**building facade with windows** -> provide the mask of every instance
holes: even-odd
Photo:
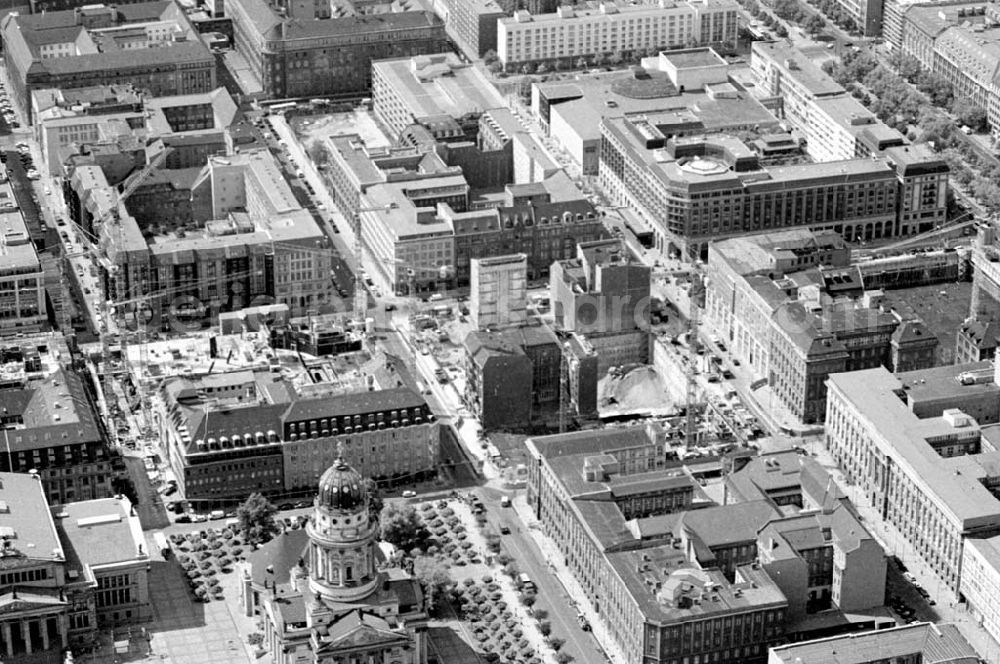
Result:
[[[477,122],[480,115],[487,110],[506,106],[504,100],[483,72],[477,67],[463,61],[454,53],[444,52],[397,59],[376,61],[372,65],[372,101],[374,113],[395,142],[407,127],[420,123],[427,124],[448,117],[456,120]]]
[[[595,8],[564,5],[547,14],[534,14],[524,9],[516,10],[511,17],[497,20],[497,53],[502,64],[509,69],[522,65],[563,60],[575,62],[579,58],[649,49],[664,50],[735,42],[739,26],[737,5],[729,0],[702,0],[679,2],[665,0],[635,5],[604,0]]]
[[[0,653],[8,660],[58,661],[66,650],[94,646],[97,630],[148,620],[152,615],[148,592],[147,570],[150,558],[138,519],[126,497],[118,497],[49,506],[38,474],[4,473],[0,473],[0,521],[4,554],[0,563],[0,592],[6,601],[0,628]]]
[[[768,647],[782,640],[789,601],[764,569],[754,562],[756,530],[779,512],[766,501],[714,507],[695,480],[680,467],[668,467],[665,439],[654,430],[642,426],[529,438],[527,503],[545,531],[557,544],[566,563],[583,588],[610,639],[630,663],[715,662],[765,662]]]
[[[428,11],[413,11],[361,14],[331,18],[329,5],[318,3],[291,3],[281,8],[264,0],[238,0],[226,8],[233,21],[234,44],[262,85],[265,98],[313,97],[366,92],[371,89],[371,62],[378,60],[437,53],[449,50],[444,22]]]
[[[996,494],[1000,479],[996,471],[997,452],[984,440],[979,426],[997,422],[1000,389],[994,381],[992,364],[986,362],[970,365],[950,366],[893,375],[883,368],[833,374],[828,379],[826,425],[828,448],[848,479],[862,487],[882,519],[896,527],[922,559],[954,593],[962,592],[964,549],[969,538],[988,538],[1000,534],[1000,502]]]
[[[3,415],[0,425],[0,441],[6,453],[0,455],[0,472],[37,472],[48,498],[52,503],[65,503],[113,496],[121,489],[115,478],[124,470],[124,465],[108,444],[103,424],[99,420],[92,395],[82,379],[69,369],[43,367],[37,357],[20,359],[25,370],[8,379],[0,390]],[[41,369],[44,377],[36,377]]]
[[[427,613],[420,583],[404,569],[389,566],[379,545],[377,522],[369,517],[369,495],[364,477],[339,456],[317,481],[312,515],[305,528],[286,531],[251,554],[242,568],[240,589],[242,606],[247,616],[258,616],[263,624],[263,645],[275,663],[290,664],[305,662],[424,664],[428,661]]]
[[[216,88],[216,61],[179,5],[172,2],[160,1],[114,6],[96,4],[78,8],[27,15],[13,13],[5,17],[0,26],[3,37],[5,59],[12,87],[11,96],[30,118],[32,92],[37,89],[86,87],[111,84],[129,84],[158,96],[208,92]]]
[[[312,485],[341,450],[370,476],[380,480],[415,480],[435,475],[440,457],[438,424],[423,398],[407,388],[394,388],[321,396],[299,394],[294,387],[266,372],[241,371],[196,379],[177,378],[166,381],[161,390],[166,410],[159,414],[159,430],[167,444],[169,463],[178,479],[180,492],[188,501],[208,505],[238,502],[254,491],[273,496],[301,491]]]
[[[633,257],[627,245],[617,238],[577,244],[577,258],[553,262],[550,274],[550,292],[556,325],[564,330],[582,334],[598,353],[598,372],[604,374],[613,366],[648,363],[650,358],[649,328],[651,269]]]
[[[0,336],[37,331],[41,329],[47,320],[45,280],[42,266],[20,211],[15,209],[0,212]]]
[[[522,253],[505,256],[499,256],[491,258],[471,258],[470,297],[470,315],[477,328],[482,329],[493,327],[515,326],[524,325],[527,321],[527,256]]]

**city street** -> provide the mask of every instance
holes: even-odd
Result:
[[[566,644],[562,647],[578,662],[585,664],[606,664],[608,661],[592,633],[584,631],[577,620],[577,606],[555,574],[531,535],[529,528],[522,522],[516,510],[510,507],[504,508],[499,504],[503,495],[512,495],[510,491],[486,486],[476,491],[485,504],[488,522],[494,531],[499,532],[501,524],[507,524],[510,529],[510,534],[502,536],[502,549],[514,559],[514,563],[521,572],[527,573],[537,587],[538,601],[535,606],[548,610],[554,636],[566,639]]]

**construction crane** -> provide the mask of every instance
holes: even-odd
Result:
[[[698,365],[700,358],[698,351],[701,343],[699,338],[700,320],[700,305],[698,300],[703,296],[703,279],[700,269],[700,263],[696,260],[692,263],[691,283],[688,293],[689,306],[688,327],[688,340],[689,364],[686,377],[686,403],[685,446],[690,448],[696,445],[698,436],[698,421],[697,412],[699,404],[698,385]]]
[[[106,238],[113,229],[116,233],[120,245],[123,236],[123,229],[118,214],[119,205],[132,195],[151,173],[160,166],[174,149],[166,146],[148,162],[116,196],[113,203],[95,223],[100,225],[117,224],[115,229],[105,228],[103,232]],[[108,339],[112,329],[111,312],[109,301],[110,293],[105,292],[99,303],[99,335],[104,369],[102,376],[105,407],[108,408],[107,399],[112,393],[110,362],[110,347]],[[61,285],[66,305],[72,300],[66,268],[72,259],[85,255],[90,255],[95,263],[101,260],[101,249],[84,231],[79,234],[85,249],[82,251],[65,254],[61,263]],[[115,296],[121,297],[117,266],[108,262],[109,277],[115,281]],[[72,321],[68,311],[68,306],[64,306],[62,312],[64,334],[71,334]],[[121,335],[123,357],[128,357],[125,353],[126,335]]]

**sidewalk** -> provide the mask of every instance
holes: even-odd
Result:
[[[978,623],[941,578],[937,576],[899,530],[882,518],[857,485],[848,482],[820,438],[803,444],[806,448],[847,494],[861,516],[865,525],[889,556],[898,556],[938,604],[927,608],[936,615],[933,622],[955,624],[966,639],[986,661],[995,662],[1000,660],[1000,645]]]
[[[540,523],[531,512],[524,493],[520,491],[512,500],[512,505],[548,562],[549,569],[560,583],[578,611],[582,613],[589,623],[593,633],[607,658],[614,664],[624,664],[627,660],[625,655],[615,643],[607,629],[602,617],[595,611],[584,590],[565,564],[563,554],[552,540],[542,532]]]

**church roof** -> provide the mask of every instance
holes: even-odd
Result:
[[[385,619],[359,609],[345,614],[341,616],[329,626],[326,634],[319,638],[320,643],[319,652],[330,650],[342,651],[346,649],[360,648],[367,649],[375,645],[388,645],[394,643],[406,643],[410,640],[407,634],[394,630]]]

